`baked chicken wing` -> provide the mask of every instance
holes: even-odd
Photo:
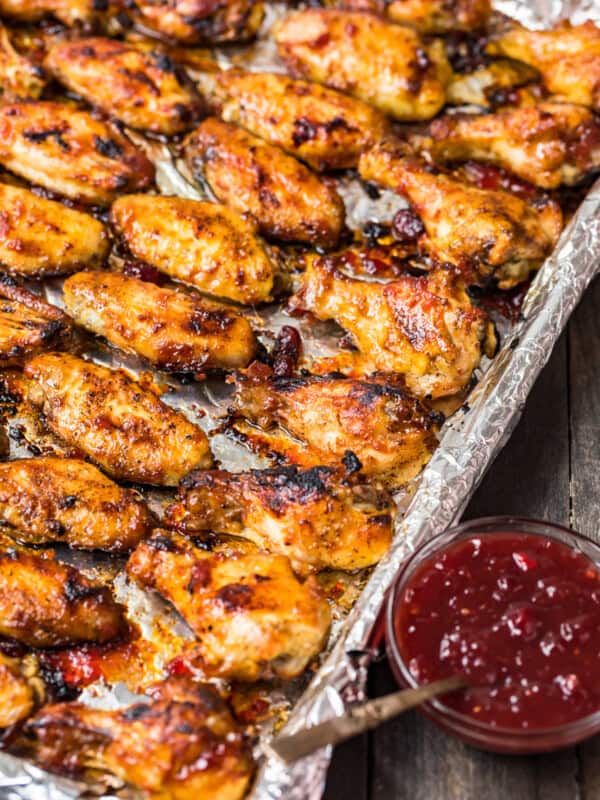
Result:
[[[92,216],[67,207],[61,203],[41,197],[24,188],[0,183],[0,263],[3,269],[12,274],[35,278],[68,273],[86,266],[97,266],[107,257],[109,242],[104,225]]]
[[[47,457],[11,460],[0,464],[0,521],[7,526],[12,536],[22,542],[35,545],[50,542],[62,542],[76,548],[123,552],[131,549],[150,533],[153,523],[152,516],[139,496],[131,490],[116,485],[95,467],[81,459]]]
[[[33,551],[8,543],[3,539],[0,545],[0,635],[15,639],[31,647],[42,648],[63,646],[80,642],[102,643],[117,637],[124,629],[123,609],[117,604],[108,588],[92,581],[75,568],[55,560],[51,552]]]
[[[156,197],[145,195],[132,195],[120,199],[113,204],[111,211],[112,223],[134,256],[173,277],[212,295],[244,304],[260,303],[271,299],[276,266],[258,237],[255,222],[220,204],[175,197]]]
[[[257,343],[249,323],[231,308],[208,301],[198,296],[166,288],[115,272],[85,271],[72,276],[65,282],[63,296],[67,310],[77,323],[96,334],[101,335],[118,348],[141,355],[157,367],[169,371],[192,373],[213,368],[237,368],[247,366],[255,354]]]
[[[108,9],[108,0],[0,0],[0,15],[23,22],[36,22],[47,16],[52,16],[67,26],[86,25],[96,24],[101,21],[103,13]]]
[[[39,101],[35,102],[6,104],[0,108],[0,164],[16,174],[47,189],[72,199],[92,204],[107,205],[119,194],[147,188],[151,185],[155,169],[145,156],[121,133],[111,124],[65,104]]]
[[[491,0],[391,0],[387,6],[386,11],[388,18],[395,22],[416,28],[421,34],[442,34],[454,31],[468,31],[484,27],[490,18],[492,8]]]
[[[127,570],[130,577],[142,586],[156,591],[172,603],[194,631],[199,640],[194,655],[195,663],[211,675],[246,681],[271,678],[292,678],[299,675],[325,644],[330,624],[329,606],[315,578],[310,576],[303,584],[294,574],[288,559],[281,555],[208,552],[195,546],[186,537],[158,530],[151,539],[139,545],[128,561]]]
[[[176,679],[171,678],[156,690],[152,702],[141,702],[116,711],[92,708],[79,703],[65,703],[47,706],[27,723],[26,733],[33,739],[32,746],[38,764],[49,770],[75,775],[108,773],[131,785],[153,800],[241,800],[254,772],[249,743],[213,687],[206,684],[195,683],[179,689]]]
[[[498,106],[534,104],[535,93],[541,94],[541,87],[537,84],[540,75],[535,68],[522,62],[504,58],[498,58],[471,71],[454,73],[446,88],[446,100],[449,105],[475,105],[486,109]]]
[[[29,356],[41,351],[57,347],[66,340],[71,330],[71,325],[66,315],[59,309],[43,301],[41,297],[16,284],[7,275],[0,275],[0,367],[19,365]]]
[[[47,83],[43,69],[31,62],[14,48],[8,30],[0,22],[0,96],[3,102],[11,102],[28,99],[37,99]],[[0,0],[0,9],[3,4]]]
[[[166,524],[191,535],[204,531],[227,533],[250,539],[263,549],[288,556],[296,572],[302,573],[330,568],[352,570],[370,566],[378,562],[388,549],[391,539],[391,521],[392,501],[387,492],[343,478],[331,468],[321,467],[303,470],[293,466],[234,474],[223,471],[195,471],[181,481],[177,501],[167,509]]]
[[[440,261],[448,261],[463,269],[470,280],[484,281],[494,276],[500,288],[509,288],[526,279],[532,270],[538,268],[554,247],[562,228],[562,215],[556,202],[547,201],[539,208],[506,191],[481,189],[444,174],[436,174],[425,161],[412,155],[403,143],[383,143],[362,155],[359,166],[361,177],[404,195],[421,218],[426,232],[420,243]]]
[[[442,49],[426,45],[414,30],[389,23],[373,14],[332,9],[309,8],[291,12],[276,29],[275,36],[279,54],[295,76],[318,82],[352,95],[401,121],[422,120],[431,119],[445,103],[444,83],[451,75]]]
[[[191,82],[166,54],[156,51],[146,52],[118,41],[97,37],[70,41],[59,41],[50,48],[44,63],[46,67],[62,84],[111,116],[134,128],[166,135],[173,135],[188,130],[201,111],[201,101]]]
[[[208,77],[203,85],[212,107],[224,121],[237,124],[259,137],[299,158],[318,171],[355,167],[363,149],[376,143],[386,131],[388,124],[383,114],[361,101],[320,85],[271,73],[256,73],[228,70]]]
[[[344,204],[333,186],[313,173],[303,164],[274,145],[269,144],[237,127],[214,118],[208,118],[187,139],[185,147],[185,159],[192,173],[199,182],[206,181],[217,199],[240,213],[250,212],[257,221],[261,233],[268,237],[286,241],[297,241],[323,247],[332,247],[337,243],[344,223]]]
[[[35,676],[35,665],[27,658],[22,660],[8,657],[0,652],[0,730],[16,724],[29,717],[43,694],[43,682]]]
[[[195,467],[206,468],[212,464],[212,458],[206,435],[182,414],[163,403],[152,391],[144,388],[121,370],[112,370],[69,354],[49,353],[32,358],[25,366],[25,375],[32,380],[29,390],[29,401],[41,409],[47,427],[68,444],[74,446],[114,478],[128,481],[160,485],[176,485],[181,478]]]
[[[395,384],[378,377],[367,380],[357,380],[328,376],[313,376],[297,378],[273,377],[251,367],[247,374],[238,376],[234,401],[234,414],[260,426],[266,432],[266,437],[257,437],[252,428],[234,423],[249,445],[263,441],[267,452],[279,454],[289,461],[304,466],[326,465],[351,472],[361,469],[364,475],[382,478],[389,483],[398,484],[414,476],[429,458],[436,444],[439,416],[431,412]]]
[[[520,60],[535,67],[541,74],[543,82],[547,90],[567,101],[600,111],[600,28],[590,21],[580,25],[571,25],[565,22],[549,30],[530,30],[517,25],[488,44],[487,51],[493,55],[500,55]]]

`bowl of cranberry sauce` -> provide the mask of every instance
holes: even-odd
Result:
[[[399,683],[414,687],[453,675],[463,675],[469,686],[424,705],[421,710],[445,729],[480,747],[498,752],[519,753],[541,752],[568,746],[600,731],[600,547],[591,540],[557,525],[511,517],[496,517],[470,521],[434,538],[418,550],[404,566],[389,597],[386,618],[386,638],[389,661]]]

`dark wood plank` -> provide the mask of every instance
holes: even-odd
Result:
[[[367,800],[368,794],[368,735],[364,734],[342,744],[335,749],[327,779],[327,783],[324,795],[324,800]]]

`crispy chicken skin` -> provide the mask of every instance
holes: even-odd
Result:
[[[210,76],[210,83],[205,86],[212,107],[224,121],[239,125],[255,135],[299,158],[318,171],[356,167],[362,149],[373,145],[383,136],[388,126],[385,115],[361,101],[320,85],[278,74],[245,72],[230,70]]]
[[[115,711],[93,708],[74,702],[47,706],[27,723],[26,733],[31,737],[37,763],[47,770],[80,775],[91,769],[97,773],[109,773],[132,785],[153,800],[241,800],[254,772],[249,743],[214,688],[206,684],[186,682],[171,678],[154,691],[154,701],[138,703]]]
[[[127,12],[136,21],[169,39],[186,44],[212,44],[247,41],[253,38],[258,31],[264,15],[264,5],[262,0],[136,0],[131,2],[124,3]]]
[[[71,324],[67,317],[60,309],[47,303],[39,296],[16,284],[10,277],[0,274],[0,367],[5,367],[19,365],[28,357],[38,352],[56,347],[66,341],[71,331]]]
[[[254,221],[220,204],[175,197],[157,197],[145,195],[131,195],[120,199],[112,205],[110,220],[134,256],[173,277],[212,295],[248,305],[268,301],[272,296],[275,266],[259,238]]]
[[[430,136],[420,137],[420,145],[429,152],[435,161],[476,160],[490,162],[507,169],[531,183],[546,189],[558,188],[561,184],[572,185],[600,167],[600,122],[586,107],[563,103],[548,103],[535,106],[482,115],[448,115],[434,121],[430,127]]]
[[[131,490],[120,487],[105,476],[95,467],[82,460],[48,457],[11,460],[0,464],[0,521],[9,528],[10,534],[21,542],[34,545],[51,542],[62,542],[79,549],[97,549],[114,552],[124,552],[131,549],[150,533],[153,522],[152,516],[139,496]]]
[[[95,0],[0,0],[0,16],[12,18],[21,22],[36,22],[46,16],[53,16],[65,25],[70,26],[95,24],[101,20],[101,12],[97,7],[103,5]]]
[[[295,77],[308,79],[350,94],[401,121],[414,121],[431,119],[442,107],[445,101],[444,83],[450,76],[450,70],[442,51],[436,52],[422,41],[417,33],[410,29],[389,23],[370,13],[328,9],[309,8],[291,12],[276,29],[275,36],[279,54]]]
[[[69,354],[49,353],[31,359],[25,366],[25,375],[33,381],[29,390],[29,400],[41,410],[48,428],[68,444],[77,448],[115,479],[166,486],[176,485],[181,478],[194,468],[207,468],[213,463],[206,435],[180,412],[171,408],[121,370],[112,370]]]
[[[51,551],[30,551],[3,541],[0,546],[0,635],[15,639],[31,647],[42,648],[64,646],[80,642],[104,643],[118,636],[125,626],[122,609],[113,598],[108,588],[95,583],[73,567],[54,560]]]
[[[559,96],[564,100],[600,111],[600,29],[591,20],[581,25],[571,26],[567,21],[550,30],[530,30],[517,25],[488,44],[487,52],[493,55],[500,55],[520,60],[538,69],[548,91]]]
[[[28,673],[32,671],[26,659],[21,660],[10,658],[0,652],[0,729],[4,729],[24,720],[32,714],[39,698],[38,688],[36,684],[42,682],[33,680],[33,676]]]
[[[234,125],[223,122],[215,118],[207,118],[188,138],[185,145],[185,160],[196,180],[207,182],[217,199],[240,213],[250,212],[257,221],[261,233],[267,237],[287,241],[296,241],[323,247],[333,247],[337,242],[344,224],[344,204],[333,186],[316,175],[303,164],[277,147],[259,139]]]
[[[470,280],[486,280],[493,276],[501,288],[509,288],[526,279],[532,270],[538,268],[554,247],[562,228],[562,215],[557,204],[549,201],[539,209],[529,205],[522,199],[506,191],[481,189],[444,174],[435,174],[427,163],[410,152],[404,143],[387,142],[363,154],[358,168],[361,177],[404,195],[422,219],[426,232],[420,243],[439,260],[450,262],[464,269]]]
[[[499,58],[481,66],[471,72],[461,73],[454,73],[446,89],[446,100],[449,105],[475,105],[485,109],[500,106],[524,104],[524,92],[531,92],[533,101],[533,93],[541,89],[537,83],[540,75],[535,68],[522,62],[504,58]],[[527,84],[535,84],[531,88]]]
[[[41,197],[24,188],[0,183],[0,263],[3,269],[14,275],[35,278],[69,273],[82,267],[99,265],[108,254],[109,242],[106,230],[103,224],[90,215],[67,207],[61,203]]]
[[[158,530],[148,542],[140,544],[130,557],[127,566],[128,575],[143,587],[155,590],[174,605],[198,637],[194,659],[210,675],[245,681],[274,678],[292,678],[298,676],[324,646],[330,626],[329,606],[315,578],[310,576],[303,584],[294,574],[287,557],[258,552],[252,554],[209,552],[194,546],[191,541],[179,534]]]
[[[325,465],[352,471],[361,468],[364,475],[378,477],[396,483],[414,476],[429,458],[435,446],[439,418],[391,381],[375,376],[369,380],[358,380],[327,376],[288,378],[273,377],[251,367],[247,374],[238,376],[234,401],[234,413],[251,421],[267,431],[279,425],[302,443],[295,447],[273,440],[272,449],[290,460],[303,466]]]
[[[267,470],[233,473],[222,471],[194,471],[180,482],[178,500],[167,509],[166,524],[188,534],[209,531],[231,534],[250,539],[262,549],[288,556],[295,571],[302,574],[329,568],[345,570],[361,569],[377,563],[387,550],[391,540],[391,523],[392,501],[387,492],[345,479],[333,469],[325,467],[302,469],[293,466]]]
[[[231,308],[208,301],[201,297],[166,288],[115,272],[85,271],[72,276],[64,283],[63,295],[67,311],[77,323],[96,334],[104,336],[111,343],[122,350],[139,354],[160,369],[177,372],[198,372],[204,369],[220,368],[229,369],[247,366],[255,355],[257,343],[249,323]]]
[[[484,350],[492,355],[495,344],[493,328],[485,313],[473,305],[463,285],[449,268],[437,268],[419,277],[407,274],[387,283],[367,281],[349,277],[337,269],[335,259],[318,258],[311,260],[303,277],[301,288],[292,301],[294,307],[310,311],[320,319],[334,319],[351,334],[360,353],[350,363],[367,374],[376,371],[401,373],[409,390],[417,396],[438,398],[456,394],[468,384]]]
[[[119,194],[147,188],[153,182],[154,168],[145,156],[110,123],[95,118],[88,113],[57,102],[12,103],[0,107],[0,162],[5,168],[34,183],[74,200],[100,205],[107,205]]]
[[[38,99],[47,82],[43,70],[18,52],[12,44],[9,33],[5,26],[0,22],[0,96],[3,102],[12,102],[27,99]]]
[[[169,57],[158,51],[147,52],[111,39],[97,37],[71,41],[59,41],[50,48],[44,63],[46,67],[62,84],[111,116],[134,128],[170,136],[189,130],[202,110],[200,98],[183,71],[178,69]]]

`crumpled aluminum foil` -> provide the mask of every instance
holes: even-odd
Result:
[[[527,397],[567,321],[590,281],[600,270],[600,179],[592,188],[563,234],[554,252],[536,276],[525,299],[520,320],[503,335],[503,348],[489,365],[463,408],[444,426],[441,443],[423,473],[411,501],[401,498],[402,513],[397,514],[393,547],[376,568],[351,611],[335,631],[334,644],[306,690],[295,705],[284,730],[289,733],[344,713],[345,706],[363,698],[370,658],[369,637],[400,564],[421,544],[458,520],[484,474],[516,426]],[[251,797],[255,800],[318,800],[322,794],[332,748],[324,749],[292,765],[285,765],[269,748],[268,741],[262,744],[264,756]],[[98,796],[98,788],[52,775],[19,758],[0,751],[0,800],[62,800]],[[494,0],[494,8],[535,29],[567,18],[576,24],[589,19],[600,22],[599,0]],[[182,387],[175,396],[162,398],[195,417],[198,407],[224,408],[227,398],[210,381],[192,388]],[[156,159],[158,187],[165,193],[201,198],[203,194],[191,185],[185,171],[178,171],[164,147],[164,159]],[[256,466],[249,454],[234,450],[218,436],[211,446],[229,470]],[[363,220],[372,209],[355,207],[354,201],[367,202],[351,187],[341,187],[351,220]],[[114,351],[103,351],[92,356],[111,365],[136,370],[135,360]],[[257,56],[249,68],[274,69],[272,50],[259,42]],[[254,321],[274,331],[288,320],[267,314]],[[45,289],[50,300],[60,305],[60,288],[51,284]],[[317,351],[331,347],[323,327],[323,339],[308,342]],[[403,202],[385,194],[383,205]],[[208,429],[209,421],[203,416],[195,421]],[[104,793],[103,800],[118,800]],[[128,798],[138,795],[134,792],[127,792]]]

